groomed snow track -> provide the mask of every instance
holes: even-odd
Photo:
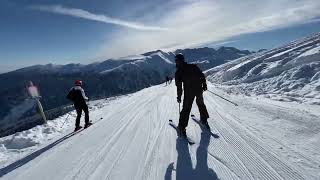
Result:
[[[205,100],[210,116],[209,122],[213,132],[218,134],[220,138],[213,138],[210,134],[202,132],[201,128],[190,118],[187,134],[196,142],[191,147],[186,141],[179,139],[174,129],[168,125],[169,118],[178,123],[178,105],[176,101],[176,93],[174,83],[168,86],[160,85],[152,87],[113,101],[108,105],[96,109],[91,112],[91,119],[95,122],[91,127],[72,136],[66,136],[28,156],[0,170],[0,179],[9,180],[123,180],[133,179],[138,180],[190,180],[197,179],[201,180],[228,179],[263,179],[267,180],[292,179],[318,179],[315,168],[319,165],[319,161],[300,153],[268,135],[267,132],[261,132],[254,127],[242,122],[244,117],[235,113],[241,111],[250,113],[249,109],[243,108],[239,99],[234,99],[240,106],[236,107],[205,91]],[[297,163],[286,157],[288,153],[304,164]],[[191,113],[199,116],[195,103]],[[284,148],[286,153],[282,153],[275,144],[279,145]],[[211,90],[215,89],[209,86]]]

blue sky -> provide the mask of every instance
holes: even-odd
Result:
[[[216,47],[220,45],[233,46],[243,49],[257,50],[263,48],[271,48],[301,37],[320,31],[320,0],[257,0],[253,1],[243,0],[156,0],[149,1],[141,0],[63,0],[0,0],[0,73],[15,69],[36,64],[42,64],[53,63],[57,64],[76,63],[88,63],[109,58],[141,53],[155,49],[172,50],[179,48],[210,46]]]

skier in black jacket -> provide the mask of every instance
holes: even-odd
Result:
[[[193,102],[196,96],[196,102],[200,112],[200,117],[201,123],[203,123],[209,130],[210,128],[207,121],[209,117],[203,98],[203,91],[207,90],[206,80],[204,75],[197,65],[193,64],[187,64],[184,59],[184,56],[180,53],[175,56],[176,66],[177,70],[175,74],[175,81],[177,88],[177,102],[181,104],[181,97],[184,90],[184,94],[183,107],[180,116],[179,121],[179,125],[178,125],[181,135],[186,136],[186,128],[188,124],[189,117]],[[181,88],[183,83],[183,89]]]
[[[88,97],[86,96],[84,91],[81,86],[82,86],[82,81],[78,80],[76,82],[75,80],[75,85],[69,92],[67,98],[73,101],[77,114],[75,126],[75,131],[76,131],[82,128],[80,125],[80,120],[82,112],[83,110],[85,114],[85,125],[84,129],[93,124],[89,121],[89,114],[88,107],[86,103],[86,102],[88,99]]]

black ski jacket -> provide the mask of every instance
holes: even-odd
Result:
[[[206,85],[206,81],[205,76],[197,65],[184,63],[180,68],[178,68],[175,74],[175,81],[177,88],[177,94],[180,98],[184,89],[184,93],[201,93],[202,91],[203,86]],[[183,84],[183,91],[182,88],[182,82]]]

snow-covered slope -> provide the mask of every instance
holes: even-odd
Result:
[[[47,110],[66,105],[69,101],[64,97],[73,84],[76,79],[81,79],[84,83],[85,89],[91,99],[95,98],[110,97],[116,95],[129,93],[164,82],[166,76],[173,76],[175,71],[174,56],[174,52],[165,52],[159,50],[137,55],[125,57],[98,62],[86,65],[78,64],[56,65],[52,64],[31,66],[11,72],[0,75],[0,82],[4,85],[0,87],[0,137],[17,130],[15,125],[17,121],[25,121],[25,119],[35,114],[35,110],[31,108],[25,110],[25,113],[14,113],[17,107],[33,107],[31,101],[28,101],[28,95],[25,88],[29,81],[33,81],[40,91],[42,106]],[[187,61],[197,63],[204,69],[208,69],[226,62],[243,56],[251,52],[243,51],[233,48],[222,47],[216,50],[212,48],[203,48],[179,50],[177,52],[185,53]],[[7,124],[5,129],[1,124]],[[31,102],[29,106],[24,105]]]
[[[173,82],[170,86],[160,85],[145,89],[136,93],[117,98],[95,101],[90,103],[90,116],[94,123],[91,127],[74,135],[70,134],[74,127],[75,113],[73,112],[49,122],[48,126],[38,126],[32,129],[6,137],[0,139],[0,178],[6,180],[71,180],[99,180],[103,179],[118,180],[126,179],[145,180],[168,180],[175,179],[179,180],[252,179],[302,179],[315,180],[319,178],[320,154],[320,139],[318,135],[320,131],[320,112],[313,105],[302,105],[295,102],[280,102],[262,98],[247,97],[228,95],[222,91],[208,84],[209,89],[239,104],[237,107],[219,98],[208,92],[204,93],[205,100],[210,116],[209,122],[213,131],[221,137],[217,139],[206,133],[191,119],[187,131],[188,135],[195,141],[195,145],[190,145],[185,141],[177,137],[176,130],[167,124],[170,118],[177,124],[179,107],[176,101],[176,90]],[[198,111],[194,103],[192,113],[198,116]],[[66,118],[66,123],[61,127]]]
[[[211,69],[206,72],[210,81],[216,83],[221,83],[227,87],[231,92],[242,93],[249,95],[264,95],[271,98],[286,101],[297,101],[302,102],[307,101],[311,103],[320,105],[320,33],[314,35],[291,43],[282,47],[247,56]]]

